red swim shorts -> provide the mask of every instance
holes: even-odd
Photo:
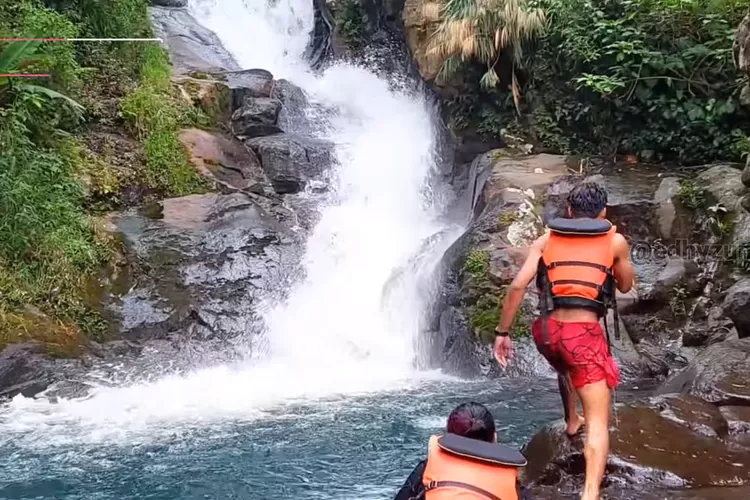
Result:
[[[561,322],[551,318],[547,319],[548,323],[549,344],[545,346],[541,317],[532,323],[532,333],[537,349],[547,360],[558,373],[569,372],[575,389],[604,379],[611,390],[619,384],[619,369],[615,360],[610,353],[608,342],[600,323],[596,322]]]

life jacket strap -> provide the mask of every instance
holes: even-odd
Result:
[[[586,286],[591,288],[595,288],[596,290],[601,292],[603,289],[602,285],[594,283],[581,280],[571,279],[564,280],[550,281],[550,286],[553,287],[557,285],[569,284],[573,284],[582,286]]]
[[[491,500],[502,500],[501,498],[483,489],[470,484],[457,481],[431,481],[425,488],[425,492],[433,489],[447,487],[458,488],[468,490],[483,496]]]
[[[565,266],[586,267],[590,267],[595,268],[610,275],[611,271],[610,268],[601,264],[589,262],[581,261],[557,261],[551,263],[546,267],[549,269],[553,269],[557,267]]]

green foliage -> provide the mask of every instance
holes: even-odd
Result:
[[[464,271],[477,280],[485,278],[486,273],[489,271],[489,262],[490,256],[488,251],[484,250],[475,250],[469,255],[464,264]]]
[[[682,180],[679,189],[677,196],[681,204],[685,207],[692,210],[697,210],[704,209],[706,206],[708,195],[707,190],[702,186],[691,180]]]
[[[505,291],[499,291],[499,293],[489,293],[481,296],[475,305],[470,308],[470,319],[472,328],[478,340],[487,343],[494,341],[494,331],[499,322],[502,310],[501,305],[505,295]],[[516,339],[529,335],[530,312],[527,305],[522,303],[518,311],[513,320],[510,330],[511,338]]]
[[[365,14],[358,0],[341,0],[335,7],[334,17],[339,31],[346,43],[355,47],[364,43],[367,34]]]
[[[18,98],[10,108],[0,109],[0,136],[3,146],[0,150],[0,261],[0,326],[5,321],[8,310],[32,304],[49,314],[65,322],[75,323],[92,315],[80,297],[85,284],[85,277],[107,257],[107,247],[96,241],[90,222],[83,212],[83,189],[75,174],[73,159],[63,154],[64,148],[58,150],[38,148],[32,141],[24,123],[38,111],[37,104],[30,105],[28,99]],[[50,101],[44,101],[42,106],[52,105]]]
[[[96,338],[107,332],[91,290],[99,270],[112,256],[114,241],[92,221],[91,210],[115,205],[123,179],[108,161],[106,150],[95,153],[83,142],[101,119],[105,137],[117,132],[117,104],[126,89],[135,87],[138,79],[141,83],[122,104],[122,112],[130,121],[133,134],[141,140],[147,161],[146,176],[153,186],[168,194],[187,194],[203,187],[177,138],[178,127],[203,117],[174,97],[170,80],[171,70],[166,53],[156,45],[129,43],[95,44],[15,42],[0,45],[0,73],[50,73],[50,78],[32,80],[0,78],[0,349],[7,343],[37,338],[46,344],[52,354],[73,355],[83,339],[81,334]],[[53,37],[129,37],[152,36],[144,0],[21,0],[14,2],[0,2],[0,36]]]
[[[494,121],[505,119],[506,127],[524,128],[546,149],[568,153],[595,154],[635,154],[646,160],[674,161],[689,164],[709,162],[718,159],[736,161],[747,151],[746,138],[750,132],[750,114],[739,105],[739,91],[746,78],[737,73],[732,60],[732,44],[736,28],[747,11],[747,2],[739,0],[534,0],[533,5],[544,9],[548,19],[547,28],[523,66],[528,69],[522,86],[526,100],[524,119],[513,125],[506,91],[494,97],[494,102],[507,110]]]
[[[132,125],[136,134],[145,141],[145,147],[148,181],[151,186],[169,195],[184,195],[205,190],[208,183],[190,166],[188,154],[178,139],[178,132],[181,126],[186,125],[190,122],[190,118],[186,113],[187,106],[179,101],[174,94],[170,80],[171,70],[166,52],[158,46],[150,45],[144,50],[141,71],[141,85],[121,102],[122,114]]]

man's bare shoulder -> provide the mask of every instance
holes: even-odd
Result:
[[[612,246],[613,252],[616,257],[621,257],[625,256],[629,254],[629,244],[626,238],[620,233],[616,233],[613,237],[612,242]]]
[[[531,248],[539,251],[543,251],[548,241],[549,237],[549,231],[547,231],[540,236],[532,243]]]

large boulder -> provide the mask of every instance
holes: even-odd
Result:
[[[651,240],[658,236],[660,231],[660,221],[658,215],[661,204],[657,201],[664,193],[658,193],[660,171],[646,167],[635,169],[622,169],[611,167],[603,169],[601,174],[584,178],[585,182],[598,182],[606,188],[608,195],[607,218],[618,227],[618,231],[630,239],[641,241]]]
[[[250,333],[261,326],[255,308],[259,299],[274,293],[280,293],[297,263],[298,239],[287,225],[271,215],[270,201],[240,193],[224,195],[214,193],[162,200],[150,213],[130,211],[112,216],[112,230],[120,233],[125,244],[128,265],[121,269],[108,288],[107,314],[124,339],[138,342],[156,339],[164,339],[177,342],[187,339],[216,340],[220,341]]]
[[[666,177],[661,180],[660,184],[654,195],[654,202],[656,205],[656,215],[658,226],[659,234],[662,239],[667,241],[683,237],[689,234],[690,219],[678,202],[678,198],[681,188],[680,179],[675,177]]]
[[[239,70],[239,66],[231,55],[223,46],[216,34],[200,25],[186,9],[179,9],[155,6],[148,9],[150,18],[156,35],[166,43],[174,70],[177,75],[188,75],[194,72],[201,72],[210,73]]]
[[[700,291],[701,287],[697,279],[700,269],[693,261],[683,259],[678,257],[669,260],[653,282],[645,282],[639,291],[639,299],[642,305],[650,307],[657,307],[669,304],[679,292],[681,296],[691,295]]]
[[[224,73],[221,75],[226,79],[226,83],[231,92],[231,111],[234,112],[243,105],[247,98],[267,98],[271,97],[275,82],[272,75],[269,71],[262,69],[249,69]]]
[[[255,152],[260,159],[262,167],[276,192],[280,194],[296,193],[304,189],[307,182],[319,176],[330,167],[334,159],[332,143],[322,140],[282,133],[273,135],[248,139],[244,143]]]
[[[432,362],[452,372],[467,376],[498,374],[497,366],[487,346],[498,320],[498,302],[526,258],[527,246],[542,230],[541,205],[547,188],[567,172],[565,157],[549,155],[508,157],[500,151],[492,151],[478,157],[473,162],[464,196],[467,209],[474,213],[468,229],[446,252],[440,264],[443,282],[440,300],[432,313]],[[527,294],[513,327],[515,337],[528,335],[528,329],[536,304],[534,294]],[[526,366],[523,362],[515,361],[514,368]]]
[[[692,395],[714,404],[723,405],[743,405],[750,406],[750,380],[747,375],[750,371],[750,338],[729,340],[709,346],[694,358],[688,367],[677,373],[667,380],[659,390],[659,394],[678,393],[684,393]]]
[[[732,320],[737,330],[739,338],[743,338],[750,337],[750,278],[744,278],[732,286],[727,292],[724,303],[723,308],[725,315]]]
[[[256,98],[246,98],[244,102],[233,114],[231,120],[231,132],[241,139],[246,139],[265,136],[282,133],[283,131],[277,124],[282,105],[281,101],[273,98],[258,97]]]
[[[704,188],[711,196],[710,202],[720,203],[727,211],[729,216],[733,217],[733,230],[730,236],[731,250],[739,251],[750,246],[750,214],[742,208],[742,197],[745,191],[742,181],[742,170],[731,165],[719,165],[708,168],[697,176],[697,183]]]
[[[202,78],[198,78],[194,76],[182,75],[174,77],[174,82],[179,90],[182,97],[189,104],[204,112],[209,119],[218,124],[223,124],[228,121],[230,114],[230,94],[226,83],[218,79],[213,78],[206,75]]]
[[[259,160],[255,153],[239,141],[216,132],[211,132],[194,128],[182,130],[179,135],[179,139],[189,152],[192,163],[201,174],[223,185],[235,190],[246,190],[256,186],[261,186],[267,183]]]
[[[645,404],[621,405],[614,410],[614,426],[610,432],[610,448],[603,486],[607,494],[617,490],[634,488],[662,489],[702,488],[750,483],[750,449],[729,443],[726,439],[730,431],[727,422],[718,408],[699,399],[686,396],[668,396],[654,399]],[[580,491],[584,478],[585,464],[583,453],[583,439],[571,439],[566,436],[564,423],[558,422],[537,433],[522,451],[529,462],[523,473],[523,480],[533,488],[554,487],[561,492]]]
[[[50,365],[43,355],[45,348],[41,343],[27,343],[7,346],[0,354],[0,398],[13,397],[20,394],[26,397],[31,397],[44,390],[52,383],[54,375],[50,369]]]
[[[735,64],[740,71],[750,74],[750,12],[742,21],[737,31],[733,45],[733,52]],[[750,109],[750,85],[746,85],[741,92],[741,103]]]

